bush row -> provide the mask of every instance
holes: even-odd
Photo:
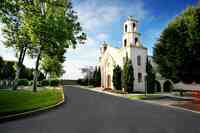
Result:
[[[60,85],[60,81],[58,80],[41,80],[43,81],[38,81],[38,86],[56,86]],[[19,86],[28,86],[33,84],[33,81],[30,81],[26,79],[19,79],[17,82]]]
[[[87,80],[89,79],[78,79],[77,82],[77,84],[86,86],[89,85],[94,85],[95,81],[92,79]]]

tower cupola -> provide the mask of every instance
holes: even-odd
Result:
[[[124,28],[123,32],[124,30],[123,37],[123,47],[125,47],[138,46],[139,44],[139,35],[140,35],[137,31],[138,21],[136,20],[131,16],[130,15],[126,21],[125,22],[123,26]]]

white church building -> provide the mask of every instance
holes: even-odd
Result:
[[[119,65],[122,69],[127,57],[132,61],[132,63],[134,70],[134,90],[139,91],[144,91],[145,89],[146,66],[147,56],[147,48],[146,48],[141,44],[140,39],[140,34],[137,30],[138,25],[138,21],[134,19],[130,16],[124,23],[123,27],[123,31],[122,44],[121,48],[115,48],[105,42],[101,45],[100,49],[99,66],[101,70],[101,87],[114,89],[112,80],[113,74],[113,70],[115,65]]]

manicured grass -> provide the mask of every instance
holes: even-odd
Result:
[[[37,92],[33,92],[29,90],[20,90],[16,91],[6,90],[1,90],[0,93],[0,116],[4,116],[6,115],[24,112],[37,109],[51,105],[53,105],[57,103],[62,100],[63,96],[63,89],[58,89],[51,87],[47,87],[49,88],[42,88]]]
[[[145,100],[158,99],[162,97],[160,94],[147,94],[147,96],[144,95],[146,94],[128,94],[128,98],[130,99],[137,100]]]

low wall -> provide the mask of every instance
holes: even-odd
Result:
[[[187,84],[180,82],[181,83],[177,83],[173,85],[174,87],[174,89],[180,89],[187,90],[196,91],[200,91],[200,84]]]
[[[60,80],[61,84],[64,85],[77,85],[77,83],[78,85],[77,80]]]

